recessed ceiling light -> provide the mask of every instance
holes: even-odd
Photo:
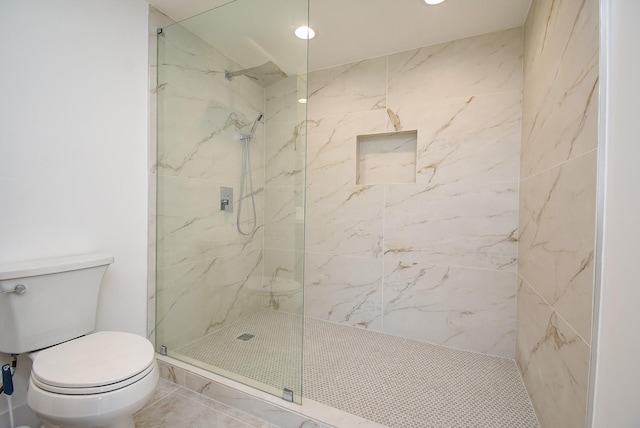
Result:
[[[436,5],[441,3],[445,1],[446,0],[424,0],[426,4],[431,5]]]
[[[298,98],[298,103],[302,104],[306,104],[307,103],[307,99],[305,98],[300,98],[299,100]]]
[[[296,37],[305,40],[309,39],[313,39],[315,36],[315,32],[312,28],[305,26],[301,26],[296,29],[295,32]]]

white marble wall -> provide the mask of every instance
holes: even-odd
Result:
[[[518,230],[518,182],[520,147],[522,71],[522,29],[514,29],[380,57],[310,73],[309,78],[306,226],[305,314],[313,317],[475,351],[511,357],[515,354],[516,267]],[[416,174],[414,183],[397,184],[392,173],[385,184],[356,184],[356,136],[417,129]]]
[[[252,142],[253,183],[257,212],[257,230],[250,236],[240,235],[236,229],[236,214],[238,209],[242,147],[239,137],[241,133],[247,133],[258,114],[265,111],[264,89],[244,77],[237,77],[230,82],[223,77],[225,69],[235,70],[242,68],[177,24],[164,28],[166,36],[160,38],[158,91],[158,148],[155,172],[157,176],[157,247],[156,328],[158,345],[162,344],[172,348],[178,347],[262,307],[262,289],[265,177],[264,158],[264,126],[259,126]],[[220,211],[220,186],[234,187],[234,213]],[[242,222],[245,229],[251,228],[251,200],[245,195]]]
[[[298,76],[290,76],[265,88],[266,139],[265,160],[265,219],[264,246],[265,258],[263,284],[264,289],[263,304],[267,308],[301,314],[303,306],[303,300],[304,208],[305,171],[304,167],[306,148],[306,105],[297,101],[302,98],[306,98],[306,80]]]
[[[526,22],[524,36],[524,77],[520,207],[519,276],[517,324],[517,360],[542,427],[585,427],[586,419],[594,278],[595,215],[597,161],[599,22],[599,2],[595,0],[575,2],[558,2],[551,0],[534,0]]]

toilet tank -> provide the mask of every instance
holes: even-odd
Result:
[[[103,254],[90,254],[0,265],[0,352],[18,354],[52,346],[88,333],[95,329],[96,314],[99,291],[103,276],[107,268],[114,260],[112,256]]]

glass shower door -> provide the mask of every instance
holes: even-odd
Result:
[[[174,358],[296,402],[301,402],[302,385],[303,290],[306,109],[307,41],[296,38],[293,30],[308,23],[308,0],[236,0],[208,12],[163,28],[158,38],[157,235],[156,344]]]

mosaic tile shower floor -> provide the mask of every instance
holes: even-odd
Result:
[[[390,427],[539,427],[538,423],[514,360],[467,352],[305,317],[304,368],[304,397]],[[175,352],[267,384],[300,392],[300,316],[274,311],[264,311],[249,316],[183,347]],[[246,333],[255,335],[251,340],[243,341],[235,338]]]

